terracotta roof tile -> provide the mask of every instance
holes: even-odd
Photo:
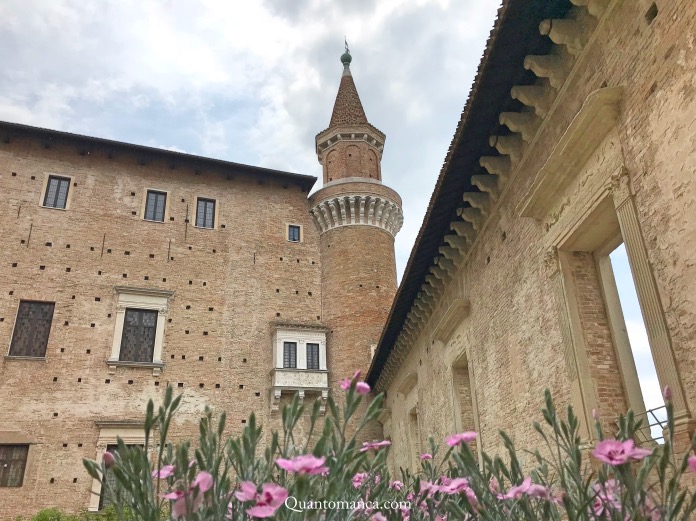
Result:
[[[368,122],[353,79],[349,69],[346,67],[342,77],[333,110],[329,128],[340,125],[365,124]]]

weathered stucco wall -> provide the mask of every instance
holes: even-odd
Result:
[[[647,16],[651,1],[611,1],[602,19],[588,26],[595,29],[531,142],[526,144],[489,215],[444,291],[440,293],[415,341],[409,341],[407,358],[387,380],[388,413],[382,418],[393,441],[393,466],[409,466],[415,446],[408,429],[415,401],[420,425],[420,447],[424,448],[430,435],[441,444],[448,433],[477,427],[484,450],[497,451],[502,447],[496,431],[504,428],[522,448],[537,440],[530,422],[539,418],[544,388],[549,388],[559,404],[570,404],[598,409],[603,418],[611,418],[629,406],[626,364],[620,366],[620,331],[612,330],[608,290],[599,280],[598,260],[621,242],[619,205],[628,175],[639,223],[638,236],[647,251],[647,273],[654,281],[677,368],[677,381],[683,385],[686,412],[696,408],[696,328],[695,324],[696,250],[696,78],[696,10],[690,1],[657,2],[658,13],[654,20]],[[565,184],[546,197],[541,218],[519,216],[535,178],[593,90],[623,86],[615,122]],[[459,297],[470,304],[457,312],[456,324],[443,340],[440,323],[453,320],[448,311]],[[462,367],[466,367],[474,403],[462,388]],[[574,8],[569,16],[586,21],[587,13]],[[561,45],[551,51],[567,57]],[[407,401],[404,389],[417,396]]]

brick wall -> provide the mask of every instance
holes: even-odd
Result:
[[[692,71],[696,63],[696,11],[689,1],[657,2],[658,14],[652,22],[645,16],[652,2],[642,0],[634,2],[612,2],[608,17],[601,22],[540,130],[533,147],[527,147],[524,167],[513,174],[464,263],[440,297],[436,307],[388,389],[395,466],[407,464],[401,455],[409,445],[407,430],[410,412],[398,390],[407,380],[416,378],[422,442],[432,435],[440,444],[455,427],[451,367],[465,354],[473,370],[483,449],[496,453],[502,446],[496,431],[505,428],[520,447],[530,447],[538,441],[530,422],[540,417],[544,388],[549,388],[560,406],[573,402],[555,294],[555,282],[545,269],[544,258],[551,247],[579,232],[588,210],[618,165],[625,164],[634,192],[643,237],[666,317],[677,364],[691,409],[696,406],[695,327],[696,303],[693,298],[696,270],[693,260],[696,249],[696,197],[694,148],[696,141],[696,85]],[[566,191],[556,194],[556,203],[547,219],[520,218],[518,208],[536,175],[590,93],[600,87],[623,85],[624,94],[617,126]],[[589,370],[597,398],[608,415],[625,408],[625,399],[592,254],[572,254],[583,331],[589,354]],[[471,310],[447,341],[436,349],[434,331],[457,293],[471,300]],[[597,229],[619,225],[595,222]]]
[[[85,156],[69,144],[44,148],[43,143],[28,138],[0,144],[0,186],[4,194],[0,219],[3,252],[0,273],[0,342],[7,352],[20,299],[48,300],[56,303],[45,361],[0,359],[0,431],[19,431],[32,440],[24,483],[20,489],[0,488],[1,517],[30,514],[51,505],[75,511],[87,507],[91,481],[82,467],[81,458],[96,458],[97,420],[140,420],[149,399],[159,400],[168,383],[185,396],[172,437],[197,436],[197,421],[206,404],[228,413],[228,433],[239,433],[252,410],[264,426],[270,424],[271,321],[318,323],[322,322],[321,265],[318,233],[309,216],[306,192],[291,180],[253,176],[234,171],[205,170],[197,174],[183,162],[172,169],[161,159],[141,167],[133,154],[95,149]],[[115,328],[116,304],[115,285],[174,290],[166,319],[163,359],[165,365],[159,377],[149,368],[120,367],[111,375],[107,367]],[[39,207],[41,186],[47,172],[74,177],[69,211]],[[171,220],[160,224],[141,220],[142,202],[147,188],[169,191]],[[216,231],[194,228],[193,203],[196,196],[217,198],[220,224]],[[303,226],[303,243],[289,243],[284,233],[287,222]]]

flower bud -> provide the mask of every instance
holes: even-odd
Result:
[[[664,399],[669,401],[670,400],[672,399],[672,391],[669,385],[666,385],[664,388],[663,395]]]
[[[115,458],[111,452],[105,452],[103,455],[102,460],[106,468],[109,468],[113,466],[115,462]]]
[[[595,409],[593,409],[592,412],[592,416],[595,421],[598,421],[600,417],[599,412]]]

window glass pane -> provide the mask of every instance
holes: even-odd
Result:
[[[9,353],[10,356],[45,357],[54,309],[54,303],[45,302],[21,301],[19,306]]]
[[[289,225],[288,230],[288,240],[294,242],[299,242],[300,238],[300,226],[294,225]]]
[[[64,209],[66,205],[70,179],[53,176],[50,176],[48,182],[44,202],[44,206]]]
[[[0,445],[0,487],[18,487],[22,486],[28,453],[29,445]]]
[[[114,503],[114,497],[117,481],[113,472],[110,468],[106,468],[105,477],[106,486],[102,485],[102,487],[99,505],[99,510],[100,510]],[[127,491],[123,491],[121,496],[122,502],[128,503],[132,496]],[[118,445],[107,445],[107,452],[114,453],[118,449]],[[137,447],[140,445],[127,445],[127,447]]]
[[[166,193],[148,190],[147,195],[145,213],[145,219],[163,222],[166,204]]]
[[[319,344],[307,343],[307,369],[319,369]]]
[[[296,352],[297,344],[293,342],[284,342],[283,367],[286,368],[296,368]]]
[[[196,221],[196,227],[214,228],[215,200],[199,198],[197,202]]]
[[[127,308],[125,313],[124,326],[120,351],[119,356],[119,361],[142,362],[148,363],[153,361],[154,347],[155,341],[158,311]]]

